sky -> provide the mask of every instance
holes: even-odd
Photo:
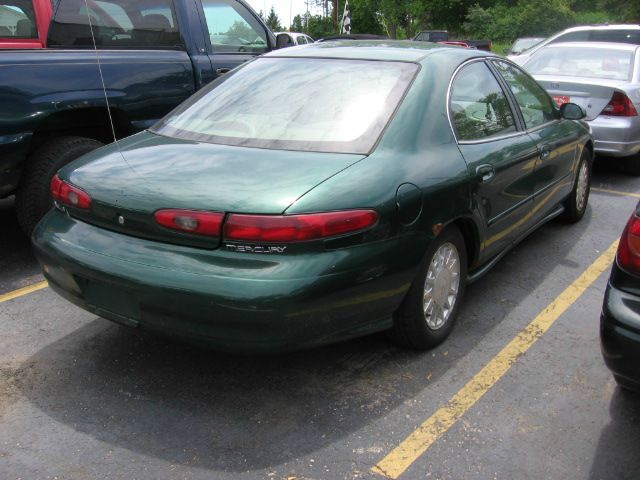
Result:
[[[286,28],[290,25],[290,19],[292,20],[298,14],[302,15],[306,10],[305,0],[247,0],[248,2],[256,12],[260,12],[262,9],[267,15],[273,5],[275,11],[279,18],[282,26]],[[322,9],[315,9],[310,6],[310,14],[320,14]]]

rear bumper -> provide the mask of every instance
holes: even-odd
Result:
[[[54,209],[41,221],[33,235],[34,251],[52,288],[66,299],[95,314],[119,323],[143,328],[201,343],[220,350],[253,352],[294,350],[333,342],[389,328],[392,323],[392,313],[402,301],[415,272],[408,266],[418,263],[407,258],[404,268],[390,267],[388,258],[406,258],[407,247],[398,238],[369,245],[332,251],[282,256],[200,249],[166,244],[119,234],[78,221]]]
[[[616,117],[600,116],[588,122],[591,125],[593,136],[595,140],[595,153],[615,157],[625,157],[640,153],[640,116],[632,117]]]
[[[637,382],[640,388],[640,297],[629,294],[616,288],[609,283],[606,290],[600,325],[600,332],[602,353],[606,364],[613,373],[633,382]]]

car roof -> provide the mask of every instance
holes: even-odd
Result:
[[[562,33],[578,31],[591,30],[640,30],[640,24],[614,24],[612,25],[606,24],[604,25],[585,25],[573,27],[568,28],[557,33]]]
[[[588,49],[612,49],[624,51],[634,51],[640,48],[640,45],[614,42],[594,42],[582,41],[580,42],[558,42],[549,44],[541,48],[540,50],[563,47],[581,48]]]
[[[265,57],[301,57],[354,59],[419,62],[426,57],[437,52],[445,52],[449,55],[456,55],[462,58],[469,58],[483,56],[496,56],[491,53],[449,45],[424,42],[389,40],[372,41],[368,40],[338,40],[311,44],[272,51],[262,56]]]

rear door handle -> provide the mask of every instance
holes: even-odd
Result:
[[[493,166],[487,164],[485,165],[481,165],[476,168],[476,174],[480,179],[481,182],[487,182],[491,180],[495,175],[495,171]]]

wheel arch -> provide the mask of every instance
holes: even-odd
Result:
[[[454,219],[447,223],[446,227],[454,226],[459,230],[463,237],[465,243],[467,256],[467,267],[470,268],[477,263],[480,249],[480,236],[478,227],[472,218],[466,216],[462,216]]]

